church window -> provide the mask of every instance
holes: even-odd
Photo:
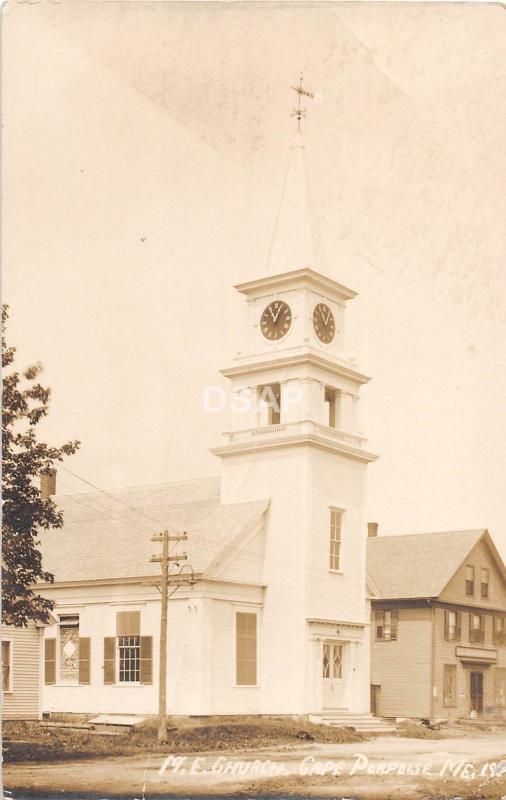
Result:
[[[325,407],[325,421],[328,426],[334,428],[338,428],[338,393],[336,390],[329,387],[325,387],[324,399]]]
[[[79,614],[63,614],[59,616],[59,677],[61,682],[77,683],[79,676]]]
[[[254,613],[237,612],[236,615],[236,685],[257,685],[257,615]]]
[[[338,571],[341,569],[341,535],[342,511],[331,507],[330,512],[330,560],[329,567],[331,570]]]
[[[130,612],[117,612],[118,678],[120,683],[138,683],[140,679],[140,611],[134,611]]]
[[[116,637],[105,637],[104,642],[104,662],[103,666],[104,684],[126,683],[135,684],[152,684],[152,636],[141,636],[141,615],[139,611],[116,612]]]
[[[489,570],[486,568],[481,568],[481,597],[488,598],[489,594]]]
[[[456,665],[452,664],[443,664],[443,702],[444,706],[456,706]]]
[[[467,596],[471,596],[474,595],[474,567],[467,564],[466,569],[466,578],[465,587]]]

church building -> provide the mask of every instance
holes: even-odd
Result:
[[[168,614],[167,712],[174,715],[261,714],[311,715],[312,719],[370,720],[370,607],[366,593],[366,476],[368,463],[375,461],[357,427],[360,387],[369,380],[345,355],[346,306],[356,293],[322,272],[314,258],[303,141],[296,134],[266,273],[235,286],[244,297],[243,337],[247,344],[222,374],[229,378],[233,416],[230,429],[212,451],[221,464],[217,477],[58,497],[57,503],[64,513],[64,529],[42,535],[43,567],[56,575],[54,584],[37,587],[55,602],[56,624],[45,630],[44,712],[157,714],[160,616],[159,565],[149,560],[158,547],[150,541],[150,532],[167,528],[173,533],[188,531],[188,542],[174,544],[174,552],[186,549],[193,582],[172,586]],[[172,571],[190,575],[183,565],[173,564]]]

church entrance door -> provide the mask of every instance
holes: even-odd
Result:
[[[344,644],[326,640],[323,644],[322,669],[322,674],[323,692],[322,705],[324,709],[332,709],[343,708],[344,682]]]

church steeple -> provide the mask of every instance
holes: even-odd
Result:
[[[316,268],[312,222],[312,214],[307,176],[305,148],[301,132],[297,131],[294,137],[277,217],[269,254],[267,272],[272,275],[303,268]]]

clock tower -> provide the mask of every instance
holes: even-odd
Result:
[[[246,299],[245,345],[231,366],[221,372],[231,381],[233,419],[221,445],[212,450],[222,463],[221,496],[223,504],[271,498],[267,527],[257,545],[262,554],[262,584],[264,588],[260,644],[260,686],[263,713],[326,714],[345,709],[355,713],[369,712],[369,622],[365,590],[366,500],[366,468],[377,457],[368,451],[358,425],[359,388],[369,380],[345,355],[345,307],[357,294],[320,270],[314,256],[311,215],[303,142],[299,130],[294,141],[266,273],[235,287]]]

